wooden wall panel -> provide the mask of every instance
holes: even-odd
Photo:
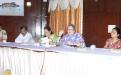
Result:
[[[39,15],[40,15],[40,0],[31,0],[32,4],[32,6],[31,7],[27,7],[26,4],[27,1],[31,1],[29,0],[25,0],[25,16],[0,16],[0,24],[2,24],[3,28],[7,31],[8,35],[8,41],[14,41],[15,37],[16,38],[20,31],[19,28],[24,25],[28,27],[29,33],[30,31],[33,35],[34,37],[35,35],[35,26],[36,28],[35,23],[35,17]]]
[[[119,27],[121,27],[121,14],[120,16],[121,12],[120,14],[121,10],[121,7],[118,6],[121,4],[121,0],[98,0],[98,2],[93,2],[96,0],[84,0],[84,18],[83,22],[84,28],[84,32],[83,30],[84,34],[85,40],[87,44],[94,44],[98,46],[96,47],[103,47],[105,43],[106,39],[110,37],[110,34],[108,34],[108,25],[110,25],[114,24],[118,26]]]

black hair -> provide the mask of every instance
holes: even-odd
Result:
[[[53,33],[50,27],[49,26],[45,26],[44,29],[45,31],[45,29],[49,31],[49,33],[50,31],[52,35]]]
[[[27,32],[28,28],[26,26],[22,26],[21,25],[20,30],[25,29]]]
[[[75,30],[76,29],[75,25],[71,24],[69,26],[68,24],[68,28],[70,26]]]
[[[116,27],[112,29],[116,30],[117,34],[119,35],[118,38],[121,39],[121,32],[120,28]]]

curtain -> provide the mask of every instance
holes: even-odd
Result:
[[[73,24],[76,25],[76,31],[80,33],[81,33],[81,18],[82,20],[81,15],[82,7],[81,9],[82,0],[56,0],[56,2],[54,1],[55,0],[50,0],[49,7],[50,19],[49,24],[54,33],[58,34],[60,30],[65,30],[66,32],[66,28],[69,24]],[[50,7],[50,5],[54,7],[53,8]],[[56,4],[54,3],[58,3]],[[55,7],[53,6],[57,6]]]

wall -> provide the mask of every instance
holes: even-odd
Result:
[[[84,18],[83,22],[84,30],[83,30],[86,43],[89,44],[94,44],[98,46],[96,47],[103,47],[105,43],[106,39],[110,37],[110,34],[108,34],[108,25],[116,24],[119,27],[121,27],[121,12],[120,14],[121,10],[121,6],[120,8],[121,0],[97,0],[97,3],[96,1],[95,3],[96,0],[84,0]]]
[[[16,38],[20,31],[20,27],[24,25],[28,27],[29,32],[31,32],[35,38],[35,35],[36,37],[35,32],[36,25],[35,22],[36,16],[40,15],[40,3],[41,5],[40,0],[31,0],[32,4],[32,6],[31,7],[27,7],[26,4],[27,1],[31,1],[29,0],[25,0],[25,16],[19,16],[21,17],[17,16],[0,16],[0,24],[2,24],[2,27],[7,31],[8,37],[8,41],[14,41],[15,37]]]

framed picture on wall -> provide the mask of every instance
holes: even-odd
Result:
[[[24,16],[24,0],[0,0],[0,16]]]

